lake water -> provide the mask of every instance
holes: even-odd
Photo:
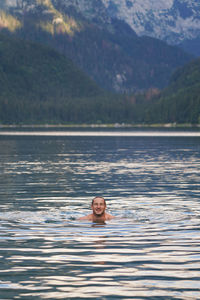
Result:
[[[40,129],[33,131],[27,130],[1,129],[0,134],[0,299],[148,299],[200,299],[200,130],[142,130],[131,129],[104,129],[83,130],[77,129],[65,130]],[[117,218],[100,225],[76,219],[89,213],[92,198],[97,195],[103,195],[107,201],[107,210]]]

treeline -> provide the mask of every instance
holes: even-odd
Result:
[[[59,100],[56,104],[55,101],[36,101],[30,102],[24,99],[16,101],[14,99],[9,101],[1,101],[0,106],[0,118],[2,124],[94,124],[92,123],[99,124],[106,123],[106,124],[119,122],[120,123],[137,123],[139,120],[138,107],[128,101],[125,102],[122,96],[117,96],[105,95],[103,96],[88,98],[68,98],[64,100],[59,99]]]

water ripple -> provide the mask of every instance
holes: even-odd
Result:
[[[200,142],[199,137],[191,136],[191,132],[175,138],[176,132],[169,137],[167,132],[160,134],[123,133],[122,137],[117,134],[91,134],[85,133],[80,136],[56,133],[56,137],[49,133],[43,138],[39,137],[40,133],[24,136],[22,131],[19,137],[0,135],[0,289],[0,299],[93,299],[200,299],[200,245],[199,241],[200,215]],[[91,198],[97,194],[103,194],[107,200],[107,210],[117,218],[103,224],[94,224],[84,221],[80,222],[77,218],[90,212]]]

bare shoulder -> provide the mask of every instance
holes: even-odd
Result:
[[[106,218],[104,219],[109,220],[110,220],[115,218],[116,217],[107,213],[106,214]]]
[[[77,220],[87,220],[91,221],[92,220],[92,216],[94,215],[90,214],[89,215],[82,217],[81,217]]]

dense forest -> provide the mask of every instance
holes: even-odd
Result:
[[[89,78],[74,66],[72,62],[52,49],[39,45],[14,38],[10,38],[2,34],[0,36],[0,84],[1,88],[0,93],[0,119],[1,123],[37,122],[50,121],[56,121],[62,117],[57,114],[64,114],[63,108],[67,109],[69,105],[74,106],[73,99],[86,97],[90,99],[103,93],[101,89]]]
[[[163,90],[159,98],[154,100],[151,108],[148,108],[145,117],[145,121],[151,123],[155,121],[157,123],[180,123],[200,124],[200,58],[198,58],[181,68],[176,71],[171,78],[171,82],[167,88]]]
[[[81,71],[67,58],[48,47],[0,34],[0,124],[56,124],[127,123],[134,124],[189,123],[196,124],[200,123],[200,59],[197,59],[174,72],[168,87],[161,91],[157,89],[150,89],[146,92],[135,94],[116,94],[105,92],[100,88],[88,77]]]

